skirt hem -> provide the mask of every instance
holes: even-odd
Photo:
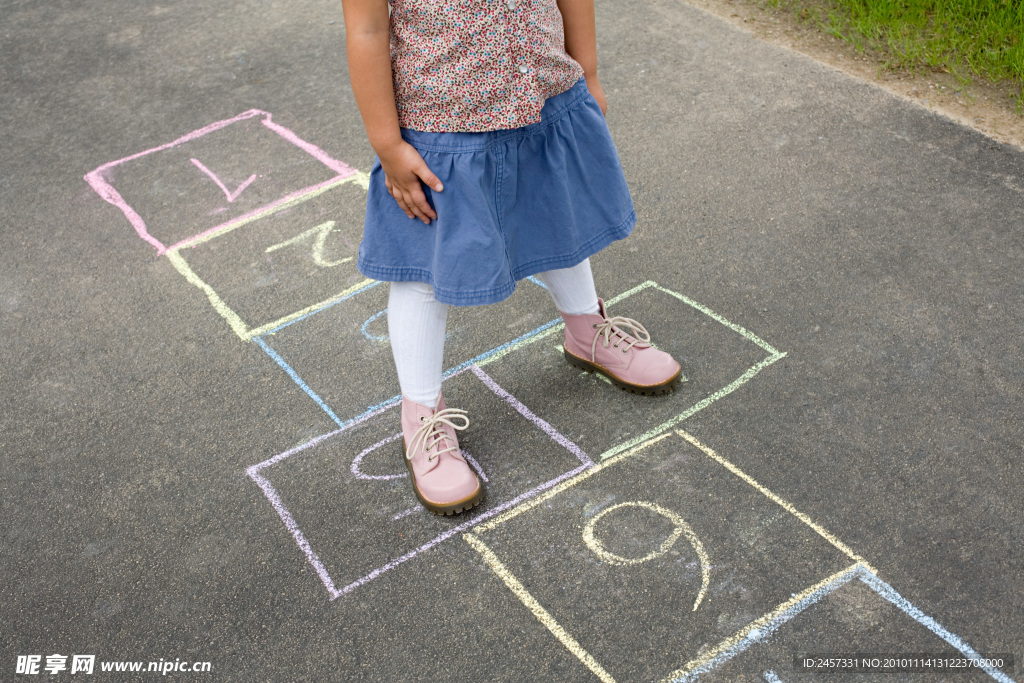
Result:
[[[434,288],[435,298],[439,302],[456,306],[470,306],[497,303],[509,297],[515,289],[517,281],[542,272],[572,267],[602,250],[613,242],[623,239],[631,234],[636,222],[636,215],[633,209],[621,223],[590,239],[571,254],[542,258],[521,265],[513,271],[511,280],[497,287],[481,290],[456,290],[436,287],[430,270],[418,268],[388,266],[370,263],[360,257],[357,263],[358,270],[366,277],[383,281],[396,282],[414,281],[429,284]]]

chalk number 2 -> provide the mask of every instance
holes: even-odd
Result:
[[[321,267],[328,268],[337,266],[352,260],[352,256],[336,260],[325,260],[324,251],[327,238],[334,229],[336,225],[335,221],[327,221],[284,241],[267,248],[264,253],[270,253],[287,246],[297,245],[312,242],[312,255],[315,264]]]

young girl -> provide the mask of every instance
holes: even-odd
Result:
[[[681,366],[669,355],[653,347],[645,329],[631,318],[609,317],[595,290],[588,257],[631,233],[636,215],[604,116],[607,101],[598,79],[593,0],[474,0],[391,0],[343,0],[351,83],[376,159],[371,174],[363,239],[359,251],[358,268],[365,276],[391,282],[388,309],[389,334],[403,397],[401,420],[405,456],[415,494],[427,510],[446,515],[470,509],[483,499],[483,487],[462,456],[455,432],[469,426],[465,411],[447,408],[440,391],[447,305],[493,304],[510,296],[517,280],[535,274],[546,286],[565,322],[564,357],[575,366],[602,373],[623,389],[652,395],[672,389],[681,379]]]

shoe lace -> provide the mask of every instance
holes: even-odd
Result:
[[[598,341],[603,335],[604,339],[603,345],[606,349],[612,342],[613,335],[618,341],[613,342],[615,348],[623,346],[622,353],[626,353],[630,349],[637,345],[643,347],[652,345],[649,333],[638,321],[619,316],[605,318],[603,322],[592,325],[597,331],[592,344],[592,362],[596,357],[596,350]],[[635,334],[631,335],[619,328],[629,328]]]
[[[411,441],[407,448],[406,457],[411,460],[418,447],[422,446],[428,454],[428,461],[432,461],[443,453],[460,451],[457,444],[450,444],[450,437],[443,427],[448,426],[456,430],[465,430],[470,424],[465,410],[446,408],[427,417],[421,417],[422,425],[415,431]],[[441,448],[442,443],[449,445],[445,448]],[[453,420],[462,420],[458,425]],[[433,447],[434,453],[430,453]]]

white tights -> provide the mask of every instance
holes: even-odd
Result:
[[[387,318],[390,339],[402,394],[414,402],[434,408],[441,391],[441,386],[447,306],[434,298],[433,288],[428,284],[417,282],[391,282]],[[548,271],[536,275],[548,290],[560,312],[572,315],[595,314],[599,311],[596,291],[588,259],[571,268]]]

